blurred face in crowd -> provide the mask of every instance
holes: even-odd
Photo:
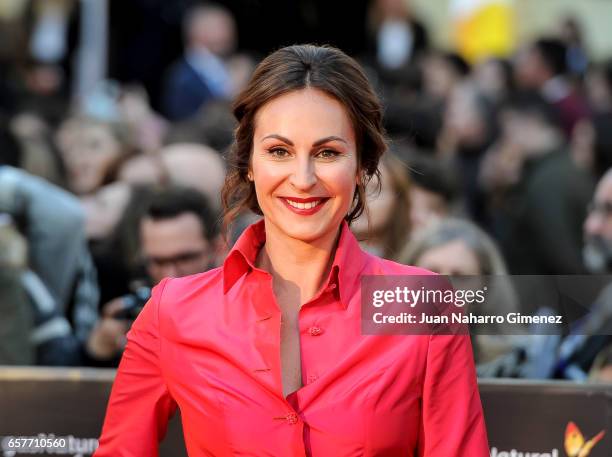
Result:
[[[602,272],[612,270],[612,171],[608,171],[602,178],[597,186],[593,201],[589,208],[588,215],[584,224],[584,234],[585,240],[584,259],[587,266],[590,270]]]
[[[455,86],[450,95],[444,118],[445,128],[449,130],[454,136],[458,140],[459,144],[468,145],[478,144],[483,141],[486,134],[485,120],[478,108],[475,89],[471,85],[465,84],[461,84]]]
[[[480,91],[487,96],[494,100],[498,100],[506,95],[507,90],[504,72],[504,70],[501,63],[493,59],[489,59],[482,62],[476,66],[474,74],[475,81]]]
[[[161,161],[164,169],[173,183],[197,189],[204,194],[217,210],[221,207],[220,195],[224,180],[226,170],[224,161],[220,153],[205,145],[193,143],[175,143],[165,147],[160,151]]]
[[[516,57],[515,66],[515,76],[517,84],[521,87],[532,89],[537,89],[548,80],[551,76],[542,59],[538,51],[532,47],[526,47],[519,51]]]
[[[612,108],[612,90],[602,70],[598,68],[594,68],[588,72],[585,81],[586,94],[590,104],[594,107],[595,111],[605,111]]]
[[[195,14],[191,24],[190,33],[190,41],[192,46],[205,48],[214,54],[222,56],[230,54],[234,49],[236,40],[234,20],[230,14],[219,8],[205,8]]]
[[[119,222],[130,199],[131,191],[129,184],[122,182],[117,182],[105,186],[101,188],[96,192],[81,199],[85,213],[85,229],[88,239],[98,240],[103,239],[111,235]]]
[[[474,252],[468,247],[464,241],[457,239],[425,251],[414,264],[419,267],[425,268],[443,275],[479,275],[481,271],[478,259]]]
[[[199,218],[193,213],[185,212],[176,217],[165,219],[153,219],[147,216],[141,221],[140,230],[141,250],[149,276],[155,284],[165,277],[181,277],[206,271],[213,265],[214,250],[212,246],[204,236],[204,228]]]
[[[250,167],[258,202],[265,219],[267,233],[308,242],[315,242],[335,235],[352,202],[357,182],[358,167],[355,134],[348,113],[339,101],[317,89],[303,89],[285,94],[275,98],[259,109],[255,117],[255,127]]]
[[[411,221],[411,225],[415,231],[423,229],[433,222],[439,219],[448,213],[447,205],[443,196],[435,193],[422,187],[413,184],[410,195],[411,201],[411,212],[410,217]]]
[[[66,168],[69,188],[77,194],[85,194],[95,191],[101,184],[110,166],[121,156],[122,146],[110,127],[102,123],[86,122],[70,122],[65,124],[59,134],[59,144],[60,152]]]
[[[423,68],[423,82],[425,91],[436,98],[444,100],[448,98],[454,86],[461,80],[461,76],[457,74],[455,70],[442,56],[436,55],[431,55],[424,61]]]
[[[367,217],[365,211],[360,217],[351,224],[351,228],[357,234],[368,234],[368,219],[369,221],[369,230],[374,234],[385,227],[391,217],[396,197],[393,187],[391,177],[386,165],[381,161],[379,165],[380,175],[380,192],[379,194],[377,184],[375,179],[371,180],[366,187],[366,193],[368,213]]]
[[[127,160],[122,164],[117,173],[117,179],[124,182],[136,185],[149,185],[154,186],[159,185],[163,185],[167,179],[165,167],[160,157],[151,153],[149,154],[139,154]]]
[[[536,114],[512,109],[504,109],[500,116],[500,123],[502,127],[503,135],[503,141],[517,149],[523,156],[527,156],[545,152],[548,152],[559,145],[560,138],[556,128]]]
[[[154,153],[162,146],[168,127],[151,109],[149,99],[144,88],[138,86],[128,87],[122,88],[118,103],[118,107],[120,114],[120,118],[124,120],[134,134],[134,140],[137,145],[139,150],[149,153]]]

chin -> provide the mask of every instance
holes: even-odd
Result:
[[[292,238],[305,242],[313,243],[322,238],[330,232],[328,231],[337,229],[338,227],[333,227],[327,224],[323,225],[305,223],[301,224],[289,225],[285,223],[285,227],[281,227],[282,231]]]
[[[281,219],[281,223],[276,225],[280,232],[291,238],[305,242],[313,243],[326,236],[331,232],[336,233],[340,226],[342,221],[341,219],[337,222],[326,218],[325,220],[318,219],[313,219],[309,221],[292,220],[295,219],[286,217]]]

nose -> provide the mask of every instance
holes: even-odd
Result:
[[[289,181],[294,188],[301,191],[306,191],[313,187],[317,183],[317,178],[313,161],[309,153],[307,156],[300,157],[294,162],[295,166],[291,174]]]

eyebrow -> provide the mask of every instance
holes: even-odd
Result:
[[[340,137],[332,135],[324,138],[320,139],[313,143],[313,146],[316,147],[331,141],[339,141],[348,144],[346,140]],[[277,134],[271,134],[264,137],[261,141],[271,138],[277,139],[284,142],[289,145],[294,146],[293,142],[287,138]]]

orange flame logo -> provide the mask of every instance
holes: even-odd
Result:
[[[603,430],[586,442],[584,436],[576,424],[571,421],[566,426],[564,446],[568,457],[587,457],[590,453],[593,447],[604,437],[605,433]]]

